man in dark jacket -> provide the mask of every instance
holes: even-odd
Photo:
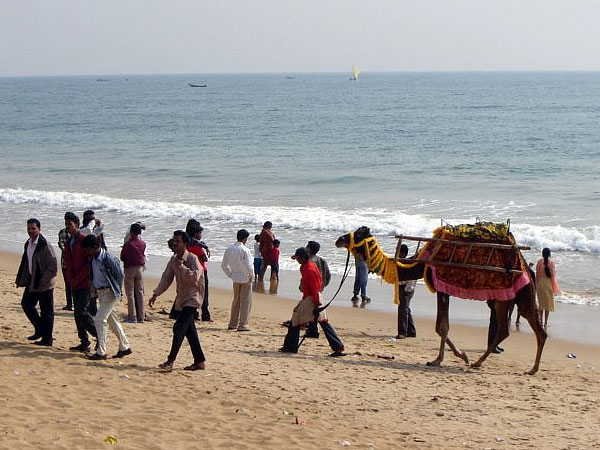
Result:
[[[27,221],[27,231],[29,238],[25,244],[21,262],[16,279],[16,286],[25,288],[21,304],[24,312],[34,327],[34,334],[26,338],[35,341],[36,345],[52,346],[53,336],[52,338],[54,315],[53,294],[58,268],[56,256],[51,245],[41,234],[41,225],[38,219],[32,218]],[[41,314],[36,310],[39,301]]]
[[[81,244],[84,237],[79,230],[79,218],[72,212],[65,213],[65,227],[70,236],[65,249],[65,258],[67,278],[72,290],[74,309],[74,316],[80,344],[69,348],[72,351],[88,352],[90,349],[90,341],[88,337],[88,333],[96,338],[97,335],[94,318],[90,312],[90,289],[89,280],[90,268],[88,258],[86,251],[82,248]]]

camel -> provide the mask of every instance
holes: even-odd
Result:
[[[535,301],[535,284],[531,281],[515,293],[515,298],[511,300],[499,301],[493,300],[498,322],[498,330],[495,340],[490,344],[485,352],[471,367],[479,368],[490,354],[509,334],[509,307],[514,302],[517,306],[518,310],[522,317],[526,318],[535,334],[537,342],[537,351],[533,368],[526,373],[533,376],[538,370],[543,349],[547,335],[540,322]],[[436,332],[441,338],[438,356],[434,360],[427,363],[428,366],[440,366],[444,358],[445,344],[449,346],[455,356],[461,359],[468,365],[469,361],[467,355],[456,346],[448,336],[449,330],[449,303],[450,295],[436,290],[437,300]],[[385,281],[390,282],[389,271],[386,277],[385,269],[396,268],[397,272],[397,280],[416,280],[428,277],[431,287],[431,272],[425,263],[418,263],[411,267],[404,268],[397,264],[394,259],[384,254],[380,251],[378,267],[368,267],[372,271],[378,273]],[[339,237],[334,245],[339,248],[345,248],[350,252],[365,256],[365,243],[368,238],[373,238],[368,227],[362,226],[353,233],[349,233]],[[379,248],[378,244],[374,241],[375,245]]]

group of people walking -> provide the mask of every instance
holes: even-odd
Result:
[[[113,358],[122,358],[132,353],[131,345],[120,323],[115,309],[123,296],[122,285],[129,301],[126,322],[144,323],[147,319],[145,311],[143,274],[146,263],[146,245],[141,236],[146,226],[140,222],[133,223],[127,231],[119,259],[106,249],[103,223],[88,209],[81,224],[77,214],[68,211],[64,217],[64,228],[59,233],[60,262],[65,284],[66,304],[62,310],[73,310],[79,343],[68,350],[86,353],[90,360],[107,360],[106,342],[108,329],[117,337],[119,347]],[[195,324],[195,320],[211,321],[208,298],[208,268],[209,248],[202,240],[203,229],[198,221],[190,218],[184,230],[176,230],[168,243],[173,253],[148,303],[151,308],[175,280],[177,293],[170,314],[175,319],[171,349],[166,360],[159,367],[164,370],[171,370],[184,339],[188,340],[194,360],[185,370],[200,370],[205,368],[205,358]],[[28,236],[16,277],[16,286],[25,288],[21,302],[23,310],[35,329],[28,339],[41,346],[53,346],[54,292],[58,269],[58,260],[51,244],[41,233],[42,225],[38,219],[27,219]],[[233,282],[233,298],[228,330],[250,331],[249,321],[254,283],[261,283],[267,270],[271,267],[271,281],[278,281],[279,263],[279,242],[272,232],[272,223],[266,221],[260,234],[255,235],[254,257],[246,246],[250,233],[243,228],[237,232],[236,241],[225,249],[221,264],[222,270]],[[321,294],[332,278],[327,262],[318,255],[320,244],[310,240],[306,246],[297,249],[292,257],[300,266],[301,279],[299,289],[303,295],[286,324],[288,328],[281,352],[297,353],[300,345],[300,329],[306,327],[306,338],[318,338],[320,326],[333,352],[330,357],[344,356],[344,345],[327,318]],[[549,312],[554,310],[554,296],[560,292],[556,278],[556,265],[546,247],[536,267],[537,293],[541,315],[545,314],[543,327],[547,326]],[[397,332],[396,338],[417,337],[410,307],[415,287],[415,281],[402,281],[400,285]],[[366,296],[362,277],[355,287],[355,298],[360,291],[364,302]],[[95,350],[92,354],[90,336],[96,338]],[[401,256],[406,256],[408,249],[404,244],[401,249]],[[357,263],[357,279],[363,275]]]

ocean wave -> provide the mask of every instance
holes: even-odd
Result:
[[[344,233],[366,224],[374,235],[392,237],[396,234],[430,236],[433,230],[440,225],[440,220],[433,207],[422,213],[376,208],[347,209],[318,207],[231,205],[224,204],[216,205],[137,199],[116,198],[100,195],[62,191],[47,191],[7,188],[0,188],[0,202],[12,204],[35,204],[59,208],[61,212],[67,209],[80,210],[89,208],[106,213],[130,215],[138,219],[196,218],[202,221],[226,222],[239,224],[259,226],[266,220],[271,220],[281,229]],[[537,249],[548,247],[555,251],[569,251],[600,255],[600,226],[577,227],[558,225],[547,226],[513,222],[512,229],[519,243]],[[474,222],[471,211],[463,210],[453,211],[452,224]],[[495,209],[519,208],[523,206],[510,203],[506,206],[494,205]]]

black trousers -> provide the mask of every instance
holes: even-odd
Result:
[[[94,337],[97,337],[97,332],[95,327],[94,318],[90,311],[91,302],[90,297],[90,291],[88,287],[83,289],[72,289],[74,308],[74,315],[78,336],[82,345],[88,346],[90,345],[90,341],[88,337],[88,333]]]
[[[72,290],[70,285],[67,280],[66,273],[66,269],[62,267],[62,271],[65,288],[66,304],[67,307],[72,308],[73,306],[73,301]]]
[[[399,285],[400,294],[400,300],[398,306],[398,312],[397,325],[398,335],[404,335],[410,337],[416,337],[416,329],[413,320],[410,308],[410,303],[414,295],[414,291],[408,292],[405,291],[406,285]]]
[[[173,337],[171,349],[168,358],[169,362],[174,362],[183,342],[184,338],[187,338],[194,359],[194,363],[204,362],[206,360],[200,343],[195,324],[195,320],[196,308],[190,307],[184,307],[178,316],[173,326]]]
[[[209,282],[207,272],[205,269],[204,273],[205,287],[204,296],[201,308],[201,321],[210,321],[211,319],[209,308]]]
[[[498,328],[497,315],[495,310],[493,301],[488,300],[486,303],[490,309],[490,318],[488,332],[488,338],[487,340],[488,344],[488,348],[492,344],[496,336]]]
[[[329,322],[319,322],[323,332],[330,346],[333,351],[344,351],[344,346],[334,329]],[[295,327],[290,325],[288,328],[288,332],[284,340],[283,349],[287,352],[291,352],[296,353],[298,350],[300,331],[300,326]]]
[[[23,295],[21,303],[24,312],[34,328],[34,333],[40,336],[43,342],[51,344],[52,340],[54,316],[53,289],[41,292],[30,292],[27,288]],[[37,306],[39,301],[40,313],[38,313]]]

